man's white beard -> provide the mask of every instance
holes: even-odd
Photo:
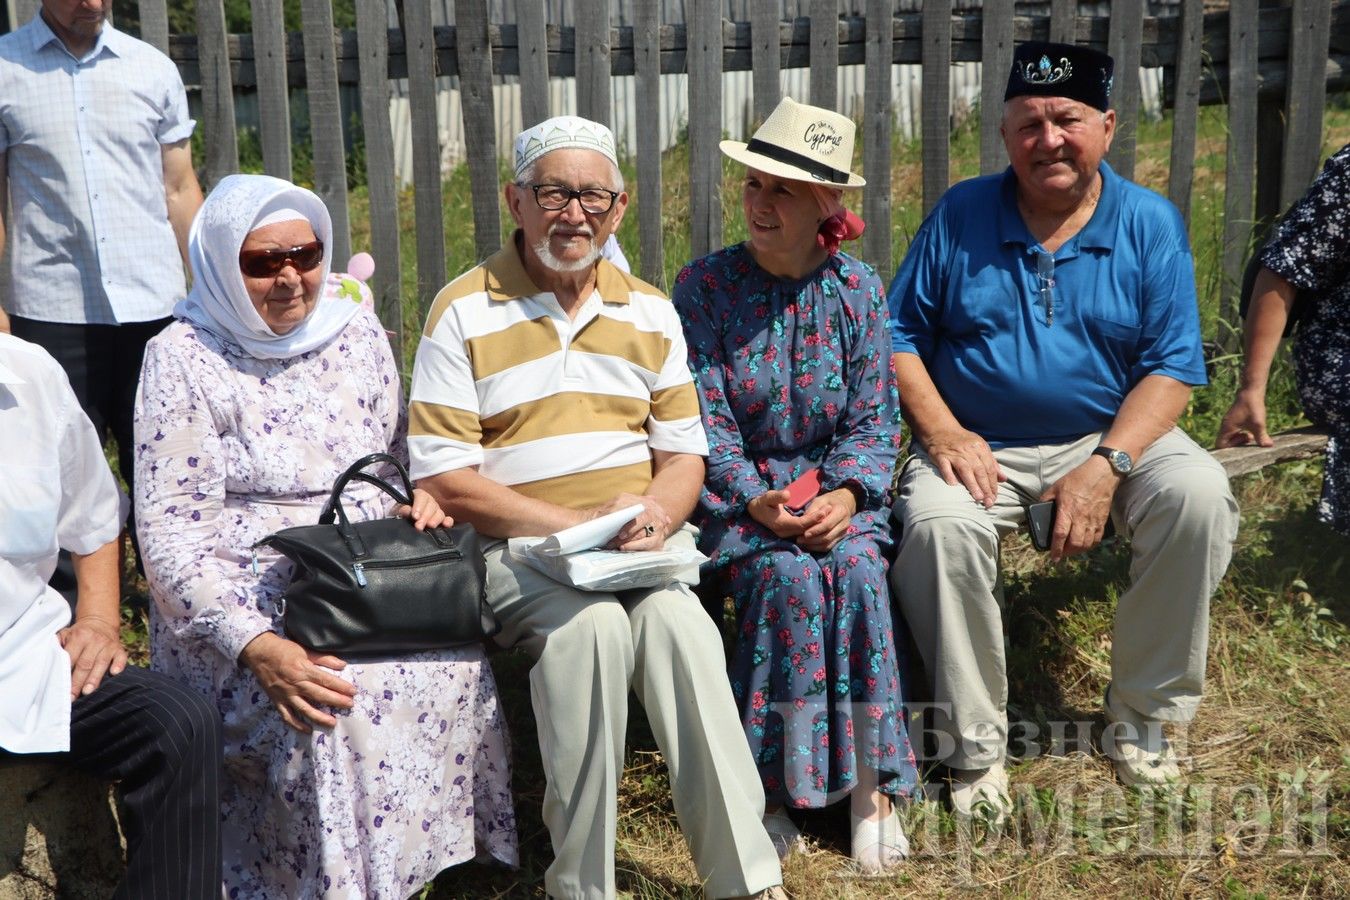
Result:
[[[596,241],[593,232],[588,236],[590,243],[590,250],[581,258],[571,261],[560,260],[551,251],[550,240],[553,232],[561,226],[555,224],[550,230],[548,235],[542,238],[534,244],[533,248],[541,264],[553,271],[565,274],[583,271],[595,264],[602,254],[601,245]]]

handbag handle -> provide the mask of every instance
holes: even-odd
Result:
[[[320,519],[320,524],[331,524],[336,516],[342,522],[346,523],[346,516],[341,503],[341,495],[349,483],[354,480],[372,484],[401,504],[410,504],[413,490],[407,470],[399,460],[388,453],[376,452],[359,459],[349,466],[336,481],[331,492],[328,507]],[[366,468],[380,462],[388,463],[395,467],[404,488],[402,493],[395,487],[384,480],[363,471]]]
[[[327,508],[320,517],[319,524],[333,524],[336,517],[336,528],[354,557],[359,559],[367,555],[366,547],[351,525],[342,504],[341,495],[350,481],[360,481],[373,485],[391,497],[398,503],[405,505],[411,504],[412,487],[408,473],[400,461],[388,453],[377,452],[358,459],[337,479],[332,490]],[[380,462],[393,464],[404,486],[404,493],[400,493],[398,489],[381,478],[362,471],[366,468]]]

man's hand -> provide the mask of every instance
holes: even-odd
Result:
[[[121,642],[119,624],[89,616],[80,619],[58,632],[58,640],[71,659],[71,699],[92,693],[100,684],[105,674],[115,676],[125,670],[127,654]]]
[[[1051,540],[1050,555],[1055,561],[1090,550],[1100,542],[1108,519],[1114,494],[1122,480],[1103,457],[1094,455],[1064,476],[1043,493],[1040,499],[1057,501],[1055,521]]]
[[[625,525],[607,545],[607,549],[631,551],[640,550],[663,550],[665,541],[673,529],[671,518],[655,497],[622,493],[612,500],[589,511],[590,517],[596,518],[633,505],[641,505],[645,508],[637,517]]]
[[[70,658],[72,670],[71,698],[94,692],[106,674],[117,675],[125,668],[127,656],[120,639],[120,583],[118,575],[119,538],[114,538],[88,554],[70,553],[77,584],[77,600],[73,624],[58,632],[58,639]]]
[[[352,709],[356,689],[354,685],[337,677],[331,670],[342,670],[347,664],[334,655],[316,653],[274,633],[267,632],[251,640],[240,653],[239,660],[250,668],[276,707],[284,723],[299,732],[310,733],[313,726],[333,727],[337,724],[334,716],[316,707],[320,705],[342,709]]]
[[[810,552],[823,553],[831,551],[847,533],[852,517],[857,512],[857,498],[850,488],[839,488],[832,491],[819,495],[807,504],[801,518],[813,520],[796,539],[797,545]]]
[[[11,333],[10,319],[6,311],[2,308],[0,308],[0,333]]]
[[[976,433],[960,427],[933,433],[925,443],[924,450],[937,468],[939,473],[949,485],[963,484],[975,501],[987,508],[994,506],[998,492],[998,484],[1006,479],[988,443]]]
[[[1254,444],[1269,448],[1275,444],[1267,432],[1267,421],[1264,391],[1253,389],[1243,389],[1238,391],[1234,401],[1221,422],[1216,443],[1217,448],[1244,446]]]

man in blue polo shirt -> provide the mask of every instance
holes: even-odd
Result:
[[[1182,219],[1166,200],[1121,178],[1103,161],[1116,125],[1109,101],[1113,63],[1109,56],[1084,47],[1037,42],[1017,47],[1005,99],[1002,133],[1011,164],[1006,173],[969,180],[951,188],[923,224],[890,288],[894,360],[915,457],[903,472],[895,513],[903,528],[891,581],[924,661],[933,692],[939,757],[951,768],[953,806],[967,815],[983,801],[1000,817],[1007,809],[1007,696],[998,558],[1000,539],[1026,521],[1028,502],[1056,500],[1050,554],[1057,560],[1095,547],[1110,517],[1132,545],[1131,586],[1117,604],[1104,747],[1126,783],[1159,782],[1180,777],[1160,724],[1191,720],[1202,694],[1210,594],[1228,566],[1238,513],[1222,468],[1175,425],[1193,386],[1205,384],[1192,260]]]

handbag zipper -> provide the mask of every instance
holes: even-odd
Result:
[[[459,550],[449,549],[442,552],[406,560],[389,560],[365,562],[354,562],[351,567],[358,585],[363,588],[369,585],[364,571],[368,567],[374,569],[396,568],[416,566],[436,561],[462,559],[463,555]]]

